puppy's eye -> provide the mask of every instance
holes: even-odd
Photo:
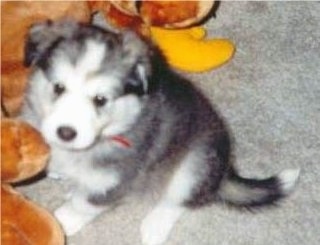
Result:
[[[58,96],[65,92],[65,87],[64,85],[60,83],[56,83],[55,85],[54,83],[54,87],[53,90],[54,88],[54,93]]]
[[[107,102],[107,98],[101,95],[97,95],[93,98],[93,102],[95,106],[100,107],[104,106]]]

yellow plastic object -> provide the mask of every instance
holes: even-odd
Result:
[[[205,39],[206,35],[206,30],[202,27],[195,27],[187,29],[174,30],[155,27],[150,28],[152,38],[162,51],[166,57],[169,64],[176,68],[190,72],[204,72],[213,69],[222,65],[231,59],[235,51],[235,47],[232,42],[226,39]]]

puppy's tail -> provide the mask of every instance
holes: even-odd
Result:
[[[233,205],[237,206],[248,207],[256,207],[274,203],[274,202],[287,195],[292,191],[299,177],[300,169],[288,169],[275,176],[265,179],[260,180],[256,179],[251,179],[240,177],[235,171],[231,171],[231,172],[221,183],[220,189],[218,191],[218,195],[221,200]]]

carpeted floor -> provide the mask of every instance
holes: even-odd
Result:
[[[295,192],[278,206],[260,210],[254,213],[232,209],[221,205],[213,205],[204,209],[188,213],[178,222],[167,245],[320,245],[320,2],[231,2],[227,1],[221,3],[215,19],[211,19],[206,25],[212,37],[228,37],[237,45],[237,51],[232,61],[220,68],[203,74],[188,75],[201,87],[217,106],[227,120],[235,138],[236,163],[242,175],[263,177],[280,171],[286,168],[302,167],[301,177]],[[152,206],[150,201],[135,200],[103,215],[76,235],[68,240],[68,245],[140,245],[139,225],[144,216]],[[31,198],[51,210],[57,208],[62,202],[64,187],[59,183],[49,180],[43,180],[20,189]]]

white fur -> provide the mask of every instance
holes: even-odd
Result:
[[[142,109],[142,105],[140,101],[136,96],[132,95],[128,95],[121,98],[114,102],[113,106],[112,115],[111,114],[112,120],[112,124],[111,124],[104,128],[102,135],[106,136],[111,136],[115,135],[120,134],[128,129],[134,124]]]
[[[94,97],[95,95],[100,94],[106,96],[107,98],[108,99],[112,101],[114,99],[115,95],[115,91],[119,90],[120,84],[119,80],[116,78],[110,75],[110,76],[105,75],[101,76],[92,74],[88,75],[86,81],[87,81],[84,85],[85,89],[86,87],[85,94],[90,97]]]
[[[77,72],[81,74],[81,72],[86,71],[94,72],[98,70],[102,62],[105,57],[106,47],[104,43],[99,43],[93,40],[88,40],[86,44],[86,51],[84,54],[81,58],[78,65],[77,66]]]
[[[50,98],[52,93],[52,86],[46,77],[42,70],[37,70],[39,71],[34,72],[30,78],[30,83],[34,83],[38,85],[36,86],[31,86],[28,92],[28,97],[29,95],[32,99],[31,101],[36,105],[32,105],[33,111],[32,110],[22,111],[22,113],[21,117],[29,121],[37,126],[39,126],[39,122],[34,120],[37,120],[37,117],[42,118],[44,118],[50,111],[52,106],[52,102],[47,98]]]
[[[104,172],[96,170],[97,171],[91,170],[92,171],[84,170],[82,172],[78,171],[76,178],[80,179],[78,180],[79,184],[83,186],[88,190],[92,192],[103,193],[117,186],[120,182],[120,178],[118,172],[110,169],[109,170]]]
[[[91,163],[82,158],[81,153],[78,157],[77,152],[71,153],[68,152],[56,147],[53,147],[49,166],[48,171],[64,178],[67,178],[72,180],[87,191],[91,190],[95,192],[104,192],[117,186],[120,182],[120,176],[115,170],[109,169],[102,170],[98,168],[92,168]],[[73,162],[65,162],[65,159],[73,159]],[[73,154],[72,158],[69,157],[68,154]]]
[[[79,161],[70,163],[61,162],[60,159],[63,158],[63,154],[60,154],[60,158],[57,158],[57,151],[56,151],[51,162],[50,167],[51,172],[54,168],[58,171],[63,174],[64,177],[70,178],[77,183],[78,189],[68,197],[72,198],[55,211],[55,216],[59,221],[67,235],[70,236],[74,234],[87,224],[91,222],[93,219],[104,211],[106,207],[93,205],[88,202],[88,193],[105,193],[109,190],[117,186],[120,182],[120,178],[118,173],[110,169],[107,171],[100,171],[89,166],[88,163]]]
[[[282,190],[286,194],[290,193],[293,189],[299,177],[300,173],[300,169],[298,168],[296,169],[287,169],[282,171],[278,176],[279,179],[281,184]]]
[[[190,197],[192,189],[196,185],[201,174],[207,172],[203,164],[199,164],[199,162],[203,161],[203,157],[201,151],[194,150],[189,152],[182,161],[180,167],[176,171],[169,185],[166,193],[165,198],[175,203],[181,203]],[[200,170],[198,166],[203,166]]]
[[[143,87],[144,91],[147,91],[148,89],[148,80],[147,82],[145,67],[142,65],[138,65],[137,70],[139,74],[139,75],[141,78],[143,83]]]
[[[67,93],[67,94],[61,97],[56,103],[51,112],[44,118],[42,126],[42,132],[44,136],[49,142],[53,142],[60,145],[70,148],[78,149],[85,148],[91,145],[94,141],[96,136],[95,127],[96,122],[94,108],[81,94],[77,93]],[[62,126],[68,126],[73,128],[77,132],[77,136],[74,140],[66,142],[60,139],[57,134],[57,129]]]
[[[54,215],[58,220],[65,231],[66,235],[71,236],[78,232],[83,227],[92,221],[96,217],[104,211],[106,207],[94,206],[87,202],[86,197],[79,193],[77,193],[72,196],[72,199],[68,201],[63,205],[55,211]]]
[[[143,221],[141,226],[142,242],[145,245],[159,245],[164,243],[167,239],[174,225],[184,212],[187,209],[182,206],[170,203],[165,203],[165,202],[157,205],[147,216]]]
[[[177,170],[169,184],[166,192],[161,201],[146,217],[143,221],[140,229],[142,237],[142,241],[144,245],[158,245],[162,244],[167,240],[170,233],[175,224],[184,212],[186,209],[182,203],[190,197],[193,188],[197,183],[199,175],[195,172],[195,168],[197,168],[197,163],[202,160],[201,153],[196,151],[191,151],[186,156]],[[206,171],[204,168],[202,171]]]
[[[105,137],[118,134],[126,130],[135,120],[142,108],[140,101],[136,96],[130,95],[115,99],[115,93],[121,86],[121,82],[114,75],[100,75],[96,73],[104,57],[105,46],[90,40],[87,44],[86,51],[77,63],[73,64],[62,52],[54,60],[51,81],[41,71],[35,72],[32,79],[43,87],[30,93],[44,92],[47,94],[36,94],[36,98],[39,98],[40,111],[38,113],[43,120],[40,127],[45,138],[51,145],[52,155],[48,170],[50,176],[72,179],[77,185],[78,189],[66,203],[56,210],[55,215],[59,220],[67,235],[73,235],[103,211],[103,208],[93,206],[87,201],[88,193],[105,193],[119,184],[120,180],[119,174],[111,169],[104,169],[94,168],[80,150],[89,147],[102,132]],[[69,126],[76,130],[77,136],[73,140],[66,142],[60,139],[57,134],[57,129],[62,126]],[[103,108],[96,108],[92,100],[97,95],[104,96],[109,100]],[[65,92],[55,99],[52,85],[56,83],[62,84],[65,88]],[[78,150],[71,152],[67,149],[73,149]],[[109,145],[106,144],[106,152]],[[69,162],[64,161],[69,158]]]
[[[102,61],[105,56],[105,46],[103,43],[99,43],[92,40],[88,40],[86,44],[86,51],[79,59],[76,64],[72,64],[69,58],[65,54],[61,52],[56,54],[53,63],[52,67],[54,68],[53,72],[56,76],[56,81],[52,82],[63,82],[67,83],[69,87],[77,83],[82,83],[86,80],[88,75],[93,74],[99,70]]]
[[[115,91],[119,90],[122,82],[112,75],[98,75],[95,73],[98,69],[104,56],[105,46],[93,41],[88,41],[87,46],[87,50],[76,65],[70,63],[70,60],[62,54],[58,54],[54,62],[53,69],[54,81],[43,81],[44,84],[59,83],[65,86],[65,92],[59,97],[55,103],[46,105],[44,110],[43,121],[41,126],[43,135],[51,143],[71,149],[83,149],[89,147],[95,140],[98,135],[103,131],[103,135],[107,136],[119,134],[125,131],[135,120],[142,108],[140,101],[136,96],[130,95],[115,99]],[[59,138],[57,134],[57,129],[62,126],[69,126],[76,130],[77,136],[71,141],[64,141]],[[104,108],[102,114],[97,112],[92,100],[97,95],[104,96],[108,101]],[[52,92],[53,87],[45,89]],[[42,81],[47,79],[43,76],[41,76]],[[38,79],[41,72],[35,79]]]
[[[49,81],[55,83],[57,82],[62,83],[67,86],[65,87],[71,88],[72,85],[76,82],[84,83],[83,82],[82,74],[83,70],[80,75],[76,73],[76,69],[69,59],[68,57],[67,57],[63,54],[58,53],[53,60],[53,63],[51,67],[53,68],[53,72],[52,73],[54,77],[53,76],[53,81]]]

